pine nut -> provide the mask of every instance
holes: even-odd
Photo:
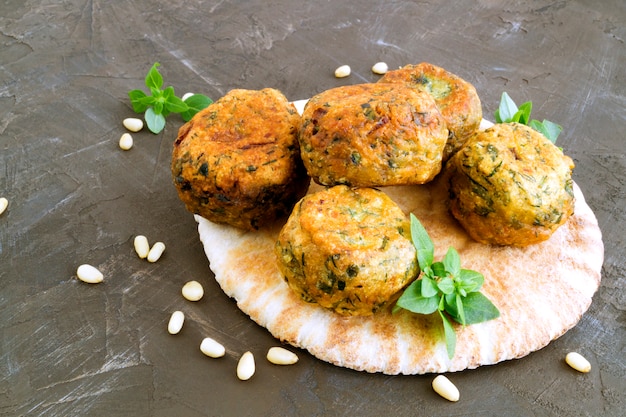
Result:
[[[134,239],[134,248],[139,258],[144,259],[148,256],[150,249],[149,243],[146,237],[142,235],[137,235]]]
[[[149,251],[148,255],[147,256],[147,260],[150,262],[155,262],[159,260],[165,249],[165,246],[163,242],[156,242]]]
[[[8,205],[8,201],[6,198],[2,197],[1,199],[0,197],[0,215],[7,209]]]
[[[132,132],[139,132],[143,127],[143,122],[141,119],[135,118],[127,118],[123,120],[123,124],[126,129]]]
[[[225,349],[223,345],[211,338],[208,337],[203,339],[200,346],[200,351],[207,356],[214,358],[219,358],[225,356]]]
[[[119,147],[123,150],[130,150],[133,146],[133,140],[132,136],[128,133],[125,133],[121,135],[119,142]]]
[[[334,74],[336,78],[343,78],[349,76],[351,72],[351,69],[349,65],[342,65],[336,69]]]
[[[168,323],[168,332],[173,335],[178,334],[181,330],[183,326],[185,318],[183,311],[174,311],[172,314]]]
[[[457,388],[448,378],[443,375],[439,375],[432,381],[432,387],[434,391],[444,398],[450,401],[455,402],[459,400],[460,394]]]
[[[250,379],[254,375],[255,371],[255,363],[253,354],[249,350],[243,354],[239,360],[237,367],[237,376],[240,380],[244,381]]]
[[[267,360],[273,364],[282,365],[288,365],[295,364],[298,360],[298,356],[294,353],[284,348],[280,347],[271,347],[267,353]]]
[[[198,301],[202,298],[204,293],[202,285],[196,281],[188,281],[182,288],[182,294],[184,298],[190,301]]]
[[[184,94],[181,99],[184,101],[185,101],[190,97],[194,95],[194,93],[188,92]]]
[[[384,62],[377,62],[377,63],[373,65],[372,70],[373,73],[383,75],[381,74],[385,74],[388,70],[388,65]]]
[[[576,352],[571,352],[566,355],[565,360],[568,365],[574,369],[582,373],[588,373],[591,369],[591,365],[587,359],[580,354]]]
[[[77,276],[80,280],[84,282],[93,284],[102,282],[104,277],[102,273],[96,268],[90,265],[86,264],[81,264],[77,269]]]

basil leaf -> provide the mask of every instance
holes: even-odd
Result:
[[[171,86],[169,86],[162,90],[162,96],[165,102],[166,102],[175,96],[174,88]]]
[[[423,269],[432,264],[434,257],[434,245],[425,229],[416,217],[411,212],[410,216],[411,224],[411,237],[414,245],[417,251],[418,261],[420,268]]]
[[[455,321],[459,323],[464,324],[461,318],[462,313],[459,309],[459,305],[461,305],[461,310],[463,309],[462,304],[461,296],[455,292],[445,296],[445,306],[444,311]]]
[[[503,92],[502,95],[497,118],[501,120],[499,123],[505,123],[511,121],[516,113],[518,112],[518,107],[506,92]]]
[[[175,96],[171,96],[173,97],[169,97],[165,103],[164,107],[170,112],[175,113],[182,113],[188,110],[189,108],[187,104],[181,99]]]
[[[165,125],[165,116],[159,113],[155,113],[154,108],[148,108],[145,113],[145,118],[147,126],[152,133],[156,134],[160,133],[163,129]]]
[[[397,301],[396,305],[414,313],[423,314],[430,314],[435,312],[438,307],[438,301],[436,297],[423,297],[421,293],[421,283],[418,281],[414,281],[403,293]]]
[[[480,292],[473,292],[462,298],[463,307],[465,315],[465,325],[474,324],[491,320],[500,316],[499,310],[497,308],[489,299]]]
[[[519,106],[518,112],[516,113],[517,119],[519,123],[527,125],[530,119],[530,116],[532,108],[532,102],[528,101]]]
[[[537,120],[531,120],[530,116],[532,109],[532,102],[528,101],[517,107],[516,105],[507,93],[503,91],[499,107],[494,113],[496,123],[501,123],[516,122],[527,125],[542,134],[554,144],[563,128],[557,124],[544,119],[543,123]]]
[[[454,281],[449,277],[443,277],[445,278],[441,278],[437,284],[438,289],[444,294],[450,294],[454,292],[455,288]]]
[[[153,89],[158,89],[160,90],[163,84],[163,79],[157,68],[161,65],[156,61],[148,72],[145,79],[145,85],[152,90]]]
[[[545,135],[543,131],[543,124],[539,121],[535,119],[534,119],[530,121],[528,126],[537,131]]]
[[[195,94],[187,99],[185,101],[189,109],[181,114],[182,119],[187,122],[197,113],[212,104],[213,102],[210,98],[204,95],[200,94]]]
[[[456,347],[456,334],[452,325],[448,319],[445,314],[440,311],[439,310],[439,314],[442,319],[444,329],[444,333],[446,344],[447,353],[449,358],[453,359]]]
[[[460,274],[460,280],[459,287],[463,289],[468,293],[478,291],[482,286],[484,282],[484,278],[483,274],[473,270],[461,269]]]
[[[549,134],[547,136],[549,140],[553,143],[556,143],[558,137],[562,131],[563,130],[562,126],[559,125],[548,120],[544,119],[543,124],[543,125],[545,129]]]
[[[438,294],[437,285],[434,280],[428,277],[425,276],[421,278],[421,284],[420,288],[421,292],[421,296],[429,298],[429,297],[433,297],[437,295]]]
[[[452,294],[447,294],[444,296],[445,300],[445,306],[444,310],[452,317],[454,318],[458,315],[456,303],[456,293],[450,293]]]
[[[152,108],[155,114],[159,114],[159,115],[163,114],[164,110],[164,102],[162,101],[157,101],[153,104]]]
[[[559,125],[550,121],[544,119],[544,121],[540,122],[536,120],[532,120],[529,125],[533,129],[541,133],[553,143],[555,143],[558,137],[562,130],[562,127]]]
[[[465,298],[458,294],[456,294],[455,300],[457,309],[458,319],[457,321],[465,326],[467,323],[464,309],[463,299]]]
[[[441,262],[435,262],[436,263],[433,263],[431,269],[432,267],[433,274],[434,276],[443,277],[447,276],[447,273],[444,264]]]
[[[494,113],[495,124],[496,123],[504,123],[500,115],[499,109],[497,109]]]
[[[446,271],[450,274],[456,279],[460,274],[461,268],[461,264],[459,255],[457,251],[453,247],[449,247],[447,252],[444,258],[443,263]]]
[[[152,97],[148,96],[141,90],[131,90],[128,94],[134,111],[137,113],[141,113],[145,112],[152,101]]]
[[[155,101],[162,100],[163,98],[163,91],[160,89],[155,87],[151,87],[150,90],[151,94],[155,100]]]

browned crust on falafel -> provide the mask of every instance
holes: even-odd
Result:
[[[342,184],[307,195],[297,203],[291,215],[279,234],[275,248],[279,266],[290,287],[306,301],[315,303],[344,315],[371,315],[395,300],[401,290],[416,278],[418,271],[416,251],[410,239],[410,222],[404,212],[383,192],[372,188],[351,188]]]
[[[541,134],[527,126],[516,123],[495,125],[472,136],[461,150],[449,160],[446,169],[450,186],[450,210],[453,215],[476,241],[489,244],[525,246],[547,240],[557,228],[564,224],[573,213],[574,205],[573,182],[571,176],[574,165],[572,160]]]
[[[443,161],[447,161],[463,144],[471,134],[477,130],[482,119],[482,109],[480,99],[475,88],[472,84],[442,68],[426,62],[413,65],[407,65],[399,69],[387,72],[378,82],[383,83],[401,83],[432,95],[446,122],[450,133],[444,152]]]
[[[188,210],[214,222],[227,224],[244,229],[256,229],[280,217],[288,215],[296,201],[306,192],[309,180],[301,161],[297,136],[301,120],[295,108],[278,90],[267,88],[259,91],[238,89],[232,90],[226,95],[195,115],[193,119],[181,127],[174,143],[171,168],[178,194]]]
[[[441,170],[442,153],[448,133],[445,123],[432,97],[427,94],[399,84],[381,84],[373,83],[338,87],[323,92],[311,98],[304,108],[300,142],[302,158],[309,174],[316,182],[325,185],[344,184],[354,186],[371,187],[393,185],[421,184],[432,180]]]

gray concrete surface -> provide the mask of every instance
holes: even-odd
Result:
[[[8,0],[0,3],[0,194],[11,202],[0,218],[0,416],[415,416],[622,416],[626,407],[625,187],[626,5],[622,0],[427,2],[401,1],[190,1]],[[565,126],[559,143],[576,162],[574,177],[595,212],[604,235],[605,255],[602,284],[589,310],[577,326],[545,348],[522,359],[449,375],[462,392],[459,403],[447,403],[429,388],[433,375],[401,376],[372,375],[334,367],[298,350],[300,362],[292,367],[275,367],[261,359],[267,348],[277,343],[266,330],[250,321],[216,285],[196,233],[194,220],[178,200],[169,174],[170,147],[182,120],[172,116],[162,134],[137,133],[133,150],[125,153],[118,148],[122,119],[133,115],[126,92],[143,86],[143,75],[156,60],[167,83],[179,93],[200,92],[217,99],[232,88],[278,88],[295,101],[334,86],[376,80],[370,69],[376,61],[385,61],[392,67],[429,60],[473,82],[481,97],[486,118],[492,115],[504,90],[519,102],[533,100],[535,117],[553,120]],[[138,233],[167,244],[166,254],[152,265],[135,257],[131,238]],[[243,383],[235,377],[236,358],[247,349],[257,354],[257,375]],[[202,356],[198,345],[205,334],[217,334],[227,347],[226,357],[215,361]],[[96,264],[106,275],[106,282],[95,287],[78,282],[74,274],[80,263]],[[589,374],[579,374],[566,367],[563,357],[572,349],[583,353],[594,367]],[[192,305],[179,295],[183,282],[198,279],[206,289],[204,300]],[[177,308],[185,310],[188,320],[181,334],[174,337],[165,332],[169,313]],[[332,71],[341,64],[350,64],[354,72],[348,79],[336,80]]]

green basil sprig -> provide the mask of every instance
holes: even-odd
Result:
[[[174,88],[169,86],[162,90],[163,84],[163,79],[157,68],[161,65],[157,61],[148,72],[145,78],[145,85],[150,89],[150,95],[139,89],[132,90],[128,93],[133,109],[137,113],[143,113],[148,129],[155,134],[160,133],[165,126],[167,116],[171,113],[179,113],[184,121],[188,121],[199,111],[205,108],[213,102],[209,97],[201,94],[195,94],[189,97],[185,101],[175,95]]]
[[[494,113],[496,123],[504,123],[515,122],[527,125],[533,129],[541,133],[554,144],[562,130],[561,126],[545,119],[541,122],[535,119],[531,120],[530,116],[532,108],[532,102],[529,101],[522,104],[518,107],[506,92],[503,92],[499,107]]]
[[[486,321],[499,317],[500,313],[493,303],[479,291],[484,281],[484,276],[477,271],[462,269],[459,254],[453,247],[449,248],[442,262],[434,262],[434,245],[426,230],[415,216],[411,213],[411,237],[417,252],[418,261],[421,271],[420,277],[409,285],[397,301],[394,307],[394,312],[404,309],[420,314],[431,314],[437,312],[442,319],[448,357],[453,359],[456,346],[456,334],[451,320],[464,325],[469,325]]]

